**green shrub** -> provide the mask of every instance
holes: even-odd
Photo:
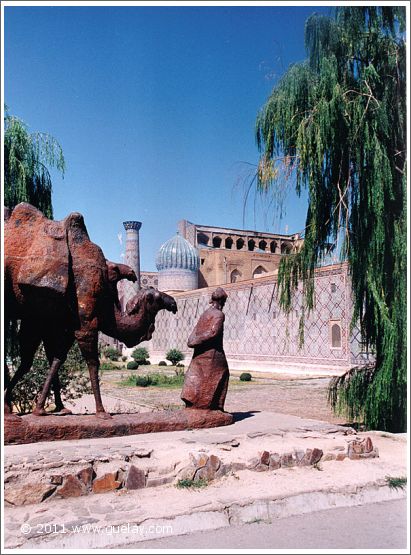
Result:
[[[127,365],[127,369],[135,370],[136,369],[140,366],[139,365],[136,361],[130,361]]]
[[[181,387],[184,380],[184,376],[167,376],[166,374],[158,373],[151,373],[153,374],[137,375],[132,375],[127,378],[127,380],[123,381],[122,384],[128,386],[133,386],[146,387],[150,386],[165,387],[165,388],[170,387]]]
[[[131,356],[134,360],[136,362],[141,365],[143,364],[147,364],[147,360],[149,356],[148,350],[144,347],[140,347],[135,349],[134,350],[131,355]]]
[[[128,357],[126,356],[122,356],[121,358],[123,362],[126,362]]]
[[[16,386],[13,391],[13,404],[18,412],[22,414],[27,414],[33,410],[36,400],[43,387],[46,378],[49,371],[49,364],[42,344],[37,352],[33,362],[33,367]],[[80,398],[82,395],[92,393],[88,373],[87,364],[82,356],[79,348],[77,342],[75,342],[68,353],[66,361],[59,371],[59,377],[61,385],[61,394],[64,401]],[[54,396],[52,388],[46,402],[46,407],[54,403]],[[16,358],[10,366],[11,376],[13,373],[13,368],[17,368],[20,362],[20,358]]]
[[[146,387],[152,385],[153,380],[152,379],[150,375],[144,375],[140,376],[136,376],[135,379],[135,385],[141,387]]]
[[[117,361],[121,354],[118,349],[111,347],[106,347],[103,352],[104,356],[112,361]]]
[[[245,381],[245,382],[253,380],[252,379],[252,375],[249,373],[247,372],[245,372],[241,374],[239,379],[241,380],[239,381]]]
[[[398,477],[386,476],[385,479],[390,489],[394,489],[396,490],[401,489],[401,490],[405,489],[405,488],[407,484],[407,477],[403,476],[402,477]]]
[[[168,351],[165,358],[171,362],[173,366],[182,361],[185,357],[183,353],[179,350],[174,348]]]
[[[158,366],[167,366],[167,362],[163,360],[161,360],[158,364]]]
[[[176,485],[177,489],[200,489],[208,486],[208,481],[205,479],[201,478],[196,480],[192,479],[179,479]]]
[[[111,362],[102,362],[100,365],[100,370],[103,371],[117,370],[120,368]]]

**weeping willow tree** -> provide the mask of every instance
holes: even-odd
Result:
[[[46,217],[52,218],[53,214],[52,205],[52,182],[49,168],[55,168],[64,176],[65,162],[62,149],[58,142],[51,135],[44,133],[29,133],[27,125],[18,118],[9,114],[5,106],[4,131],[4,205],[12,210],[19,202],[28,202],[43,212]],[[18,356],[17,322],[8,319],[5,325],[5,358],[15,361]]]
[[[4,124],[4,204],[11,209],[21,202],[27,202],[33,205],[43,212],[46,217],[52,218],[52,183],[49,168],[55,168],[64,176],[65,162],[61,146],[53,137],[45,133],[29,133],[26,124],[16,117],[10,115],[6,109]]]
[[[405,8],[382,6],[352,7],[338,7],[333,18],[313,15],[305,23],[306,61],[290,67],[273,91],[257,117],[256,137],[260,155],[257,187],[263,193],[276,188],[275,172],[271,169],[281,161],[295,174],[297,194],[307,188],[308,200],[304,244],[300,252],[282,260],[279,271],[279,302],[287,312],[291,309],[293,295],[300,281],[305,295],[299,330],[304,330],[304,317],[314,306],[314,272],[325,256],[337,251],[348,263],[351,277],[354,307],[352,323],[359,323],[365,345],[375,353],[375,363],[366,369],[354,368],[331,384],[329,398],[335,410],[363,421],[367,427],[404,432],[406,424],[406,79]]]

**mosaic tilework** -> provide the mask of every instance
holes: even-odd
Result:
[[[296,293],[292,310],[287,316],[280,310],[276,294],[277,290],[276,279],[271,276],[247,282],[223,285],[229,296],[224,311],[226,317],[225,322],[224,347],[227,358],[307,365],[328,365],[334,367],[347,367],[353,364],[361,364],[367,360],[361,350],[359,331],[355,328],[350,336],[351,305],[349,285],[346,266],[340,265],[321,269],[317,273],[315,287],[315,308],[305,321],[304,333],[305,339],[303,345],[299,348],[298,333],[301,312],[302,294],[301,289]],[[163,311],[158,314],[156,322],[156,329],[149,347],[152,351],[165,353],[169,348],[177,348],[188,354],[192,353],[186,344],[188,337],[202,312],[206,310],[213,288],[175,294],[179,312],[175,315]],[[334,323],[339,325],[341,330],[341,346],[333,349],[331,339],[331,327]]]

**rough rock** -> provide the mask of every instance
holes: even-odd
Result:
[[[273,453],[270,455],[269,468],[271,470],[275,470],[280,468],[281,466],[281,458],[279,454],[277,453]]]
[[[318,463],[321,459],[323,455],[323,451],[321,449],[315,448],[313,448],[310,457],[310,465],[313,465]]]
[[[215,472],[219,469],[221,462],[219,458],[215,455],[211,454],[207,462],[207,466],[210,466]]]
[[[211,467],[207,465],[197,470],[194,478],[195,480],[204,479],[208,481],[212,481],[215,477],[216,473],[214,469]]]
[[[292,467],[296,465],[296,460],[293,455],[293,453],[283,453],[285,454],[281,455],[281,467],[283,467],[287,468]]]
[[[259,463],[252,469],[257,472],[262,472],[267,471],[269,470],[269,466],[265,464]]]
[[[166,476],[150,477],[147,480],[146,487],[155,487],[163,485],[170,483],[174,481],[175,477],[174,475],[170,475]]]
[[[131,465],[128,471],[127,476],[125,482],[125,487],[130,490],[140,489],[146,487],[146,478],[145,473],[142,469],[138,468],[133,465]]]
[[[232,470],[234,471],[238,471],[246,469],[247,467],[246,463],[240,462],[233,462],[231,465]]]
[[[4,492],[4,500],[12,505],[18,506],[39,503],[40,503],[54,492],[57,486],[41,483],[37,484],[28,484],[19,488],[15,488],[13,487]]]
[[[357,460],[361,458],[369,458],[378,457],[378,451],[373,445],[371,438],[368,437],[361,440],[357,439],[352,440],[348,445],[347,453],[348,457],[352,460]]]
[[[247,464],[247,468],[251,470],[255,469],[258,464],[260,464],[260,459],[256,457],[255,457],[251,459],[250,459]]]
[[[230,472],[232,466],[221,463],[219,468],[215,474],[215,478],[218,479],[226,475]]]
[[[365,453],[369,453],[373,451],[373,445],[372,441],[370,437],[367,437],[365,441],[364,450]]]
[[[307,448],[302,457],[298,460],[298,465],[301,466],[309,466],[311,463],[312,449]]]
[[[305,455],[305,451],[301,450],[295,450],[294,452],[294,456],[298,465],[299,465],[304,458]]]
[[[69,476],[64,477],[63,485],[57,490],[55,496],[65,498],[74,497],[78,497],[86,493],[86,489],[84,485],[76,476],[72,475],[67,475]]]
[[[189,454],[191,462],[196,469],[199,469],[206,466],[207,463],[209,458],[208,455],[202,452],[198,452],[200,453],[191,453]]]
[[[91,488],[92,482],[95,475],[94,469],[90,466],[83,469],[77,474],[78,479],[85,485],[88,489]]]
[[[260,453],[260,464],[269,466],[270,457],[270,453],[267,451],[265,450]]]
[[[92,488],[93,493],[102,493],[112,491],[119,488],[121,486],[121,482],[117,480],[117,473],[111,472],[112,473],[107,473],[102,476],[97,478],[93,481]]]
[[[196,472],[196,468],[192,465],[191,464],[184,467],[179,471],[178,475],[178,479],[187,480],[191,480],[193,479]]]

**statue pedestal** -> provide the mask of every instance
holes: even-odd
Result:
[[[71,440],[123,436],[147,433],[218,427],[233,424],[233,414],[227,413],[215,410],[182,409],[174,411],[162,411],[149,413],[129,414],[117,414],[108,420],[99,419],[94,415],[77,415],[57,416],[52,414],[45,416],[37,416],[31,415],[23,416],[20,421],[4,419],[5,432],[4,437],[4,445],[31,443],[46,441]]]

